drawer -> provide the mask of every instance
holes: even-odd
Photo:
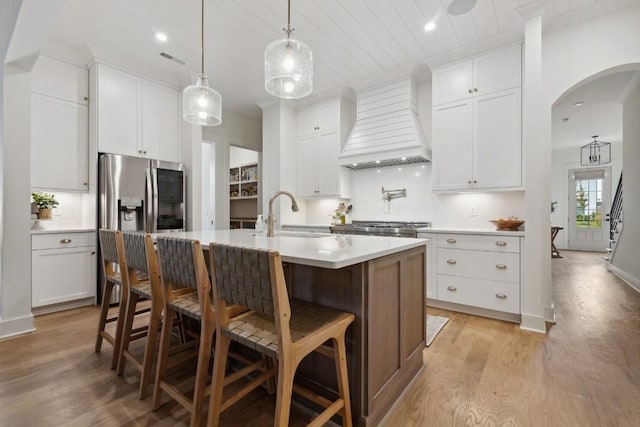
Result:
[[[493,282],[485,280],[438,274],[437,281],[437,299],[444,301],[510,313],[520,314],[520,298],[519,285],[515,284],[501,283]]]
[[[520,254],[510,253],[453,249],[439,248],[437,254],[437,270],[439,274],[444,274],[462,276],[493,281],[516,283],[520,283]]]
[[[509,236],[496,236],[476,235],[454,234],[438,234],[437,246],[445,248],[457,248],[473,250],[520,253],[520,246],[519,237]]]
[[[53,249],[88,246],[96,246],[96,232],[87,232],[85,233],[66,233],[44,234],[32,235],[32,250]]]

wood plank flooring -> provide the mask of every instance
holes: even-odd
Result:
[[[451,319],[424,354],[426,366],[381,425],[390,426],[640,426],[640,295],[606,271],[600,254],[563,251],[564,258],[553,260],[554,296],[557,320],[546,336],[522,331],[515,324],[429,308],[431,314],[445,315]],[[37,332],[0,341],[0,426],[94,426],[173,426],[188,425],[188,414],[171,401],[156,412],[150,411],[150,399],[137,400],[137,372],[129,366],[123,377],[117,377],[109,367],[111,347],[105,342],[102,354],[92,352],[98,311],[92,307],[37,317]],[[273,424],[274,399],[263,390],[258,390],[223,414],[222,426],[269,426]],[[294,410],[291,425],[304,425],[308,418]]]

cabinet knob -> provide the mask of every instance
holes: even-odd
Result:
[[[473,183],[476,184],[477,182],[477,180],[473,180]],[[146,153],[146,152],[145,151],[145,153]]]
[[[90,255],[95,255],[96,253],[96,251],[92,251],[91,250]]]
[[[86,101],[88,101],[88,97],[86,96],[82,98]]]
[[[141,154],[142,154],[142,150],[138,150],[138,153]]]
[[[496,264],[496,266],[494,266],[498,269],[505,270],[507,269],[507,266],[503,264]]]
[[[471,184],[473,182],[470,180],[469,179],[468,184]]]
[[[447,262],[447,264],[454,265],[458,262],[454,259],[449,259],[445,262]]]
[[[458,291],[456,290],[458,289],[454,286],[451,285],[447,287],[447,291],[448,290],[452,292]]]
[[[478,92],[478,89],[476,88],[473,89],[474,92]]]
[[[507,242],[503,241],[496,241],[495,245],[498,246],[502,247],[507,246]]]
[[[470,88],[468,91],[469,94],[472,94],[473,92],[472,88],[471,90]]]
[[[147,151],[143,151],[143,154],[147,154]]]
[[[500,299],[505,299],[508,297],[503,293],[497,293],[495,296]]]
[[[451,244],[455,244],[457,242],[456,239],[452,238],[448,238],[450,239],[447,239],[447,242]]]
[[[87,182],[83,182],[83,186],[88,186],[88,183]]]
[[[67,244],[72,242],[72,240],[67,238],[63,239],[61,239],[60,242],[62,244]]]

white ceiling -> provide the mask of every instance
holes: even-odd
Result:
[[[575,89],[561,98],[552,108],[552,147],[555,149],[581,146],[590,143],[593,135],[599,135],[598,140],[610,142],[622,142],[622,101],[629,88],[637,82],[639,72],[629,71],[609,75],[599,78]],[[575,106],[579,102],[583,102],[583,105]]]
[[[521,24],[516,9],[536,2],[532,0],[478,0],[476,6],[470,13],[456,17],[448,16],[445,11],[451,0],[292,0],[292,24],[296,29],[294,36],[307,43],[313,50],[315,66],[314,95],[319,96],[347,87],[356,88],[374,80],[410,72],[423,74],[426,68],[450,59],[509,42],[521,39]],[[145,64],[148,74],[169,75],[177,85],[189,85],[200,67],[200,2],[196,0],[67,0],[63,11],[57,21],[51,41],[84,53],[85,57],[116,58],[122,64]],[[260,118],[260,108],[256,105],[273,99],[264,91],[263,74],[263,55],[265,46],[282,35],[281,29],[286,23],[287,0],[206,0],[205,26],[206,70],[212,86],[222,94],[224,109],[249,117]],[[547,0],[546,22],[572,22],[591,18],[599,14],[639,4],[640,0]],[[186,61],[186,65],[177,64],[160,57],[161,50]],[[153,39],[156,31],[165,31],[169,39],[164,45]],[[435,19],[438,27],[430,34],[423,29],[425,23]]]

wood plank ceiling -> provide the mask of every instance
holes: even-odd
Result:
[[[515,9],[535,0],[479,0],[471,12],[461,16],[448,16],[445,9],[452,0],[292,0],[292,23],[296,30],[293,35],[311,46],[315,64],[314,95],[321,95],[347,87],[356,88],[366,82],[403,72],[407,73],[440,63],[453,55],[468,54],[522,38]],[[196,0],[68,0],[51,41],[78,51],[89,52],[88,57],[119,57],[124,64],[135,60],[174,76],[174,84],[188,85],[200,68],[200,2]],[[205,36],[206,56],[206,70],[212,86],[221,92],[225,109],[250,117],[261,117],[257,104],[271,99],[264,90],[263,75],[263,56],[266,45],[282,35],[281,29],[286,23],[287,0],[206,0]],[[618,8],[638,4],[640,0],[552,0],[550,16],[559,17],[588,9],[593,16],[602,7],[617,3]],[[170,62],[158,55],[162,50],[185,61],[186,65]],[[167,33],[168,41],[162,45],[153,38],[156,31]],[[431,32],[424,31],[425,22],[436,21],[437,28]]]

